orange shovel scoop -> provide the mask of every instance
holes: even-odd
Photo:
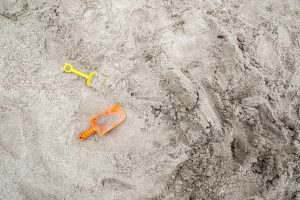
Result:
[[[123,121],[124,121],[126,117],[124,111],[119,104],[114,104],[114,105],[99,113],[95,116],[90,119],[91,128],[80,134],[79,137],[80,140],[84,140],[96,132],[99,136],[102,136],[117,126]]]

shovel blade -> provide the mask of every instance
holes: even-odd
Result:
[[[90,120],[91,125],[95,128],[96,132],[99,136],[103,136],[104,135],[111,130],[117,126],[122,122],[125,120],[126,116],[124,111],[121,107],[120,104],[115,104],[110,107],[99,113]]]

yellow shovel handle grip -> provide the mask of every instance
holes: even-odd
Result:
[[[75,69],[72,64],[68,63],[65,63],[64,68],[64,72],[69,73],[74,73],[78,75],[87,79],[87,82],[88,86],[91,86],[91,81],[94,74],[96,74],[96,72],[92,72],[88,75],[83,73],[82,72]]]

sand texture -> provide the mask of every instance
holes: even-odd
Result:
[[[191,200],[300,200],[300,0],[153,0],[149,1],[109,0],[0,0],[0,199],[43,200]],[[89,118],[116,102],[120,103],[128,116],[122,124],[103,137],[93,135],[85,141],[78,140],[78,134],[89,127]],[[63,72],[64,63],[72,63],[76,69],[88,74],[93,71],[97,72],[92,81],[92,87],[88,87],[83,77]]]

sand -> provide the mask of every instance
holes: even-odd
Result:
[[[0,0],[0,199],[39,199],[162,200],[166,199],[173,200],[300,200],[300,0],[279,1],[203,0],[104,1],[100,0]],[[103,137],[93,135],[85,141],[78,140],[78,134],[89,127],[89,118],[116,102],[120,103],[126,112],[127,118],[122,124]],[[64,63],[72,63],[76,69],[88,74],[93,71],[97,73],[92,81],[92,87],[88,87],[84,79],[74,74],[63,73]]]

